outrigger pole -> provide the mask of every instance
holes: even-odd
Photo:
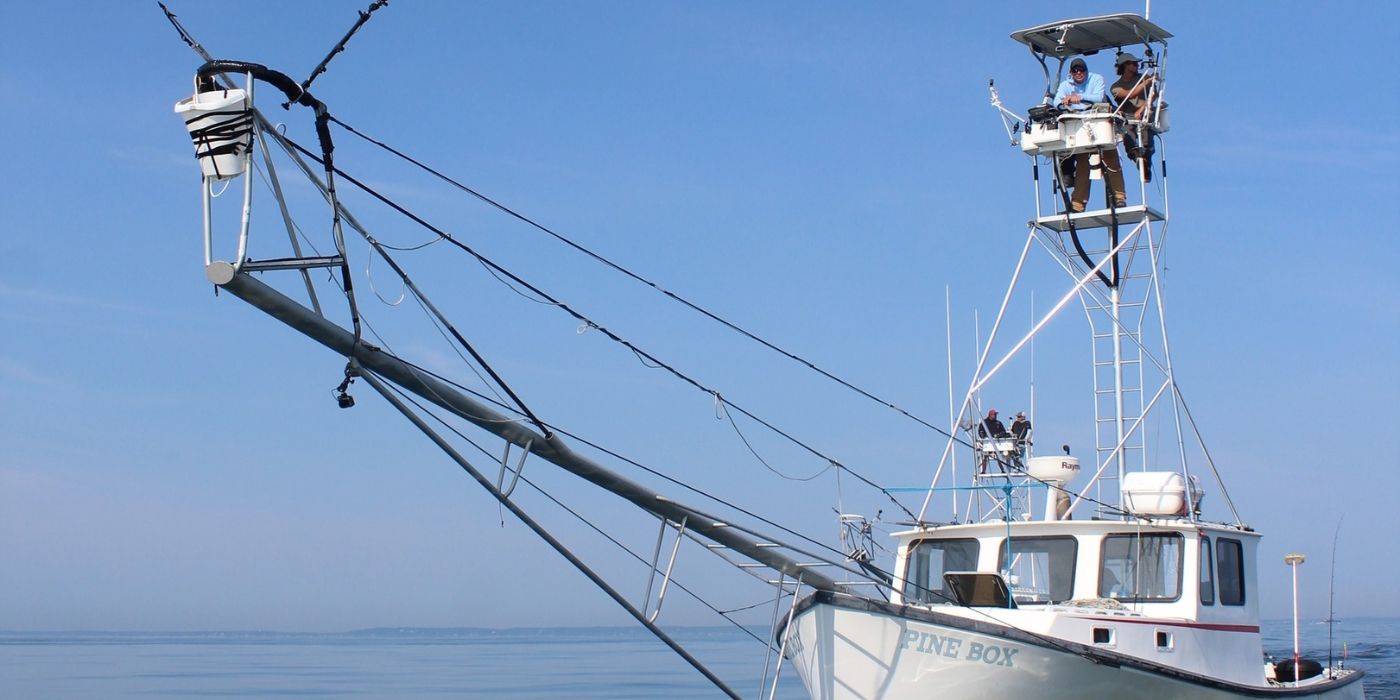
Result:
[[[398,397],[391,388],[371,373],[364,373],[363,377],[367,382],[492,495],[538,536],[546,542],[659,639],[728,696],[737,700],[742,697],[639,610],[548,531],[517,505],[482,473],[461,456],[459,452]]]
[[[783,574],[816,589],[840,593],[844,588],[835,580],[812,569],[812,565],[786,556],[769,542],[760,542],[735,526],[670,499],[612,471],[594,461],[571,450],[555,435],[545,436],[463,393],[449,384],[354,336],[349,332],[308,309],[244,272],[229,275],[232,265],[218,261],[211,266],[211,278],[226,279],[218,286],[367,370],[515,445],[633,503],[643,510],[677,522],[686,521],[689,530]]]

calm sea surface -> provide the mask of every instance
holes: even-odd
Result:
[[[379,630],[332,634],[295,634],[247,632],[157,634],[108,632],[88,633],[0,632],[0,697],[11,699],[46,698],[223,697],[502,698],[713,698],[721,694],[640,627],[486,630]],[[1366,687],[1368,698],[1400,698],[1400,619],[1343,620],[1334,630],[1338,658],[1343,640],[1348,645],[1348,666],[1367,670]],[[744,697],[758,697],[764,646],[735,628],[691,628],[672,631],[681,642]],[[1280,658],[1291,654],[1291,624],[1273,620],[1264,624],[1265,649]],[[1304,654],[1325,661],[1327,654],[1327,626],[1314,623],[1302,630]],[[806,698],[795,676],[785,672],[779,684],[779,698]]]

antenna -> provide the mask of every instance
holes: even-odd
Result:
[[[954,411],[952,342],[951,329],[951,297],[950,286],[945,285],[945,329],[948,402],[950,433],[956,434],[958,429],[956,423],[957,417]],[[953,484],[957,485],[956,449],[950,454]],[[953,521],[958,522],[958,497],[955,491],[952,496],[953,510]]]
[[[1330,677],[1333,673],[1333,629],[1335,622],[1334,606],[1335,594],[1335,572],[1336,552],[1341,523],[1344,519],[1344,514],[1338,521],[1334,534],[1334,538],[1331,556],[1331,562],[1329,586],[1328,640],[1328,673]]]
[[[1029,348],[1030,358],[1029,415],[1032,427],[1036,424],[1036,394],[1035,371],[1035,339],[1033,335]],[[1031,290],[1030,297],[1030,317],[1032,328],[1034,328],[1035,312],[1035,305],[1034,290]]]

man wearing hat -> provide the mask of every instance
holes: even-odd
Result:
[[[990,409],[978,427],[978,435],[982,438],[1005,438],[1010,436],[1004,425],[998,418],[998,413],[996,409]],[[984,474],[987,470],[987,465],[992,456],[999,452],[994,444],[982,445],[979,472]],[[1004,473],[1006,469],[1001,456],[997,456],[996,460],[1000,469]]]
[[[1031,429],[1031,423],[1025,416],[1024,412],[1017,412],[1010,429],[1013,436],[1020,442],[1025,442],[1028,435]]]
[[[1142,76],[1139,71],[1139,60],[1131,53],[1119,53],[1115,62],[1116,73],[1121,77],[1110,87],[1110,96],[1122,115],[1128,119],[1140,122],[1150,118],[1148,90],[1156,84],[1156,75]],[[1123,139],[1125,151],[1129,158],[1139,164],[1145,182],[1151,182],[1151,163],[1155,148],[1149,127],[1141,123],[1130,126]]]
[[[1059,84],[1055,97],[1055,103],[1071,111],[1086,111],[1106,101],[1104,80],[1100,75],[1088,72],[1086,62],[1080,57],[1076,57],[1070,64],[1070,76]],[[1070,205],[1073,212],[1085,211],[1090,189],[1090,153],[1081,153],[1074,156],[1073,192]],[[1126,196],[1120,163],[1116,148],[1100,151],[1100,161],[1117,208],[1126,205]]]
[[[978,431],[980,437],[1004,438],[1010,435],[1007,431],[1004,425],[998,418],[998,411],[995,409],[990,409]]]

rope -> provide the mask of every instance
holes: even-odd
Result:
[[[615,538],[578,512],[555,497],[543,488],[526,477],[521,476],[520,480],[544,497],[641,563],[650,565],[649,561]],[[489,459],[494,460],[498,458],[410,395],[393,383],[386,383],[402,399],[412,404],[420,411],[430,416],[440,425],[463,440]],[[702,597],[672,577],[672,584],[756,640],[766,645],[767,642],[727,615],[731,612],[737,612],[748,608],[723,611],[712,605]]]
[[[783,348],[638,274],[477,191],[381,141],[371,137],[332,116],[331,121],[357,136],[399,157],[504,213],[552,237],[610,268],[650,288],[745,337],[804,366],[821,375],[946,437],[954,438],[950,433],[906,410],[818,366],[813,362]]]
[[[344,51],[348,42],[353,36],[369,19],[374,12],[387,4],[388,0],[374,0],[365,11],[360,11],[358,20],[313,70],[310,74],[300,85],[303,90],[308,90],[314,80],[321,74],[325,72],[330,61],[338,54]]]
[[[342,170],[335,168],[335,172],[348,182],[474,258],[484,265],[564,311],[578,321],[602,333],[611,340],[623,346],[641,358],[704,393],[715,396],[730,409],[736,411],[824,461],[839,466],[856,478],[885,495],[912,519],[918,518],[885,489],[853,469],[728,399],[719,396],[718,391],[705,385],[586,316],[572,307],[503,267],[454,237],[449,233],[435,226]],[[284,141],[308,158],[322,162],[314,153],[283,135],[273,135],[278,139]],[[398,271],[397,266],[385,252],[379,251]]]

